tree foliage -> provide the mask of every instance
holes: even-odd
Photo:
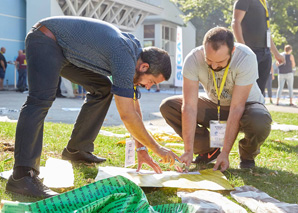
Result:
[[[209,29],[217,25],[225,26],[230,27],[232,19],[233,9],[234,0],[170,0],[173,2],[184,12],[185,16],[183,16],[184,21],[187,22],[191,20],[197,28],[199,35],[203,28]],[[298,59],[298,36],[296,36],[298,29],[298,0],[267,0],[269,5],[270,21],[271,30],[273,34],[273,38],[275,43],[280,50],[282,50],[285,44],[291,44],[293,47],[294,54],[296,54]],[[199,42],[200,38],[196,41]],[[202,30],[206,32],[208,30]],[[202,38],[202,35],[198,36]],[[198,30],[198,25],[200,27]]]

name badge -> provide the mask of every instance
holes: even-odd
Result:
[[[135,165],[135,142],[133,138],[128,138],[126,139],[125,156],[125,167],[126,167],[130,166]]]
[[[210,147],[218,148],[223,147],[224,143],[225,132],[226,128],[226,121],[211,120],[210,123]]]
[[[269,30],[268,29],[266,33],[267,35],[267,47],[270,48],[271,46],[271,31]]]

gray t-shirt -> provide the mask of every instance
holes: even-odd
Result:
[[[120,96],[133,98],[134,94],[133,84],[133,80],[137,60],[142,50],[140,43],[132,34],[122,32],[113,25],[106,22],[95,19],[83,17],[77,17],[64,16],[60,17],[52,17],[41,20],[40,23],[45,26],[55,35],[57,42],[61,47],[65,56],[68,61],[76,66],[107,76],[112,76],[113,85],[111,92]]]
[[[246,13],[241,23],[243,37],[246,45],[253,49],[259,48],[263,48],[267,47],[266,38],[267,25],[266,18],[266,12],[263,6],[260,2],[260,0],[239,0],[235,2],[234,8],[240,10],[245,11]]]
[[[243,44],[235,43],[236,48],[232,56],[228,73],[225,84],[223,90],[221,94],[220,102],[222,106],[228,106],[231,104],[232,96],[234,85],[243,86],[252,84],[253,85],[250,92],[248,97],[247,102],[255,102],[264,103],[264,98],[256,82],[258,78],[258,70],[256,56],[250,48]],[[217,104],[217,99],[218,101],[216,90],[214,86],[214,82],[212,72],[205,61],[204,52],[204,46],[199,46],[191,51],[187,56],[184,63],[182,72],[184,77],[191,80],[195,81],[199,81],[202,85],[207,94],[208,98],[213,102]],[[225,70],[224,68],[223,70],[218,72],[214,72],[217,80],[217,86],[219,89]]]

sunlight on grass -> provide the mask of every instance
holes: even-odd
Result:
[[[271,131],[269,136],[261,147],[261,154],[257,156],[256,161],[257,168],[250,170],[240,170],[238,167],[240,161],[238,151],[238,142],[243,136],[243,134],[239,134],[230,155],[230,168],[223,173],[227,178],[232,186],[235,187],[246,185],[251,185],[265,192],[271,196],[281,201],[291,203],[298,203],[298,198],[297,194],[298,188],[298,141],[289,141],[284,138],[292,138],[298,135],[298,131],[282,132],[284,131]],[[61,159],[61,154],[69,139],[73,126],[68,124],[45,123],[43,147],[43,153],[41,157],[41,165],[45,164],[46,160],[50,157]],[[94,144],[94,153],[99,156],[107,158],[107,161],[99,166],[111,166],[124,167],[125,151],[125,145],[116,143],[126,138],[120,138],[98,135]],[[12,169],[13,165],[13,151],[16,123],[12,123],[0,122],[0,172]],[[168,203],[177,203],[181,202],[176,193],[178,189],[158,188],[143,188],[151,205],[156,205]],[[74,165],[75,185],[76,188],[94,182],[97,173],[97,169],[96,165],[89,165],[80,164]],[[282,124],[287,124],[298,125],[298,114],[274,112],[272,114],[273,121]],[[0,179],[0,198],[6,200],[14,200],[10,194],[5,193],[6,180]],[[116,127],[103,127],[104,130],[119,134],[127,133],[126,129],[121,125]],[[163,146],[167,143],[184,143],[181,141],[174,141],[170,138],[166,141],[155,136]],[[183,147],[169,145],[170,148],[180,156],[183,152]],[[164,171],[171,170],[175,170],[168,165],[160,165]],[[19,201],[35,201],[32,198],[18,197]],[[159,159],[155,154],[150,151],[150,154],[158,163]],[[144,164],[143,169],[148,169],[153,170],[148,166]],[[208,165],[207,168],[212,168],[213,165]],[[233,200],[229,195],[225,196]],[[136,164],[133,168],[137,168]]]

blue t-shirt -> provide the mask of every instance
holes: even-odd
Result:
[[[113,85],[111,92],[119,96],[132,98],[134,97],[133,80],[137,59],[142,50],[140,43],[132,34],[122,32],[113,25],[106,22],[91,18],[81,17],[62,16],[60,17],[52,17],[41,20],[40,23],[45,26],[55,35],[57,42],[61,47],[65,56],[69,62],[79,67],[107,76],[112,76]]]

